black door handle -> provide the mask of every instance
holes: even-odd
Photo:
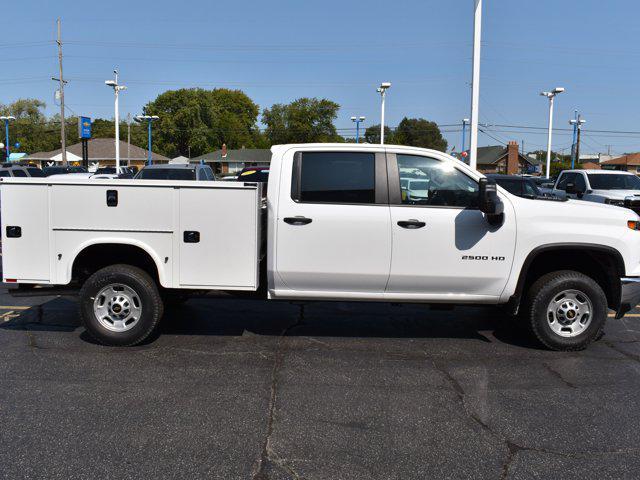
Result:
[[[301,216],[298,216],[294,217],[286,217],[283,219],[285,223],[287,223],[291,225],[306,225],[312,222],[312,219]]]
[[[409,220],[403,221],[399,221],[398,220],[397,225],[403,228],[410,229],[418,229],[423,227],[427,224],[425,222],[419,221],[415,219],[411,219]]]

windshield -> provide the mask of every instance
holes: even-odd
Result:
[[[143,168],[137,175],[136,179],[172,180],[195,180],[195,169],[162,168],[150,169]]]
[[[640,180],[636,175],[613,174],[588,174],[588,178],[592,189],[607,190],[619,189],[623,190],[630,189],[634,190],[636,189],[640,190]]]
[[[540,193],[537,187],[532,181],[515,179],[496,179],[496,183],[500,186],[505,189],[510,193],[519,196],[539,196]]]

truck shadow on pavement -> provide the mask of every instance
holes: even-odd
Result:
[[[435,310],[423,305],[397,305],[374,303],[315,302],[303,303],[278,302],[262,300],[215,299],[192,299],[181,305],[166,308],[162,324],[157,335],[144,342],[151,345],[159,335],[220,336],[241,336],[247,332],[262,336],[279,336],[322,337],[410,339],[414,338],[465,339],[487,343],[496,342],[527,348],[540,349],[540,345],[529,339],[517,326],[515,320],[497,308],[483,307],[459,307],[449,310]],[[76,302],[68,299],[57,298],[41,305],[32,307],[5,321],[0,320],[0,330],[67,332],[79,332],[80,338],[90,343],[96,343],[82,329],[78,318]]]

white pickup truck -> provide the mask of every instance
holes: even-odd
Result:
[[[81,322],[98,341],[112,345],[134,345],[146,339],[157,327],[163,313],[163,300],[177,293],[210,290],[254,292],[274,300],[320,300],[502,305],[528,325],[533,334],[550,349],[580,350],[599,337],[610,308],[622,316],[640,301],[640,218],[633,212],[622,207],[569,200],[519,198],[506,192],[455,158],[437,151],[389,145],[307,144],[273,146],[265,206],[261,183],[122,180],[71,181],[43,179],[5,178],[1,185],[3,265],[3,281],[16,284],[18,294],[38,293],[79,294]],[[425,188],[418,198],[406,191],[411,179],[419,179]]]

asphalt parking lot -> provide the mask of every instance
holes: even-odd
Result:
[[[125,350],[94,345],[78,325],[75,302],[60,298],[11,299],[3,290],[0,295],[0,470],[2,478],[180,478],[268,479],[561,478],[638,478],[640,464],[640,315],[635,311],[621,320],[610,319],[603,339],[582,353],[553,353],[524,341],[503,315],[492,309],[459,308],[448,312],[417,306],[329,303],[297,304],[219,299],[194,299],[166,313],[162,335],[151,343]]]

